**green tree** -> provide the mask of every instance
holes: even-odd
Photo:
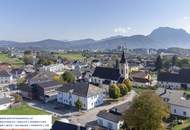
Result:
[[[125,79],[123,82],[126,86],[128,89],[128,91],[131,91],[132,89],[132,81],[129,79]]]
[[[75,103],[76,108],[79,110],[83,109],[82,108],[82,103],[79,98]]]
[[[160,71],[163,67],[163,62],[161,56],[159,55],[156,60],[155,64],[156,68],[156,71]]]
[[[174,55],[172,58],[172,66],[176,66],[177,60],[177,55]]]
[[[122,84],[118,84],[118,86],[120,90],[121,95],[123,96],[127,94],[128,92],[128,88],[123,82]]]
[[[29,64],[33,64],[33,56],[31,55],[24,55],[24,62],[26,65]]]
[[[145,91],[135,98],[132,103],[131,106],[126,112],[124,116],[124,119],[128,126],[131,127],[141,130],[164,130],[163,119],[168,117],[169,113],[169,111],[168,107],[164,101],[157,95],[152,91],[150,90],[146,91]]]
[[[109,94],[110,98],[111,98],[115,99],[120,97],[121,93],[120,95],[120,90],[118,86],[115,84],[114,84],[110,86],[109,90]]]
[[[62,76],[62,80],[68,83],[74,82],[75,81],[75,77],[72,72],[68,71],[67,71],[63,73]]]

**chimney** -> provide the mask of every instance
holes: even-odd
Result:
[[[78,123],[77,126],[77,130],[80,130],[80,125],[82,124]]]
[[[118,112],[117,108],[115,108],[114,111],[117,112]]]

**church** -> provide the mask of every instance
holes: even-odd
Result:
[[[91,82],[95,84],[102,85],[108,85],[116,83],[121,83],[124,79],[128,79],[129,77],[129,68],[126,57],[125,58],[125,54],[123,51],[121,59],[119,63],[119,68],[115,68],[101,67],[96,67],[94,73],[92,75]]]

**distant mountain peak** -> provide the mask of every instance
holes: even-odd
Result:
[[[159,27],[155,29],[151,32],[151,34],[150,35],[154,33],[159,33],[157,32],[161,33],[159,32],[163,33],[167,32],[172,33],[183,33],[188,34],[184,29],[178,28],[164,27]]]
[[[143,35],[124,36],[120,35],[112,36],[104,39],[98,40],[90,39],[92,38],[82,39],[69,41],[69,40],[65,41],[63,40],[49,39],[45,39],[40,41],[26,42],[3,41],[0,41],[0,47],[11,47],[28,48],[32,47],[33,48],[39,48],[48,50],[55,49],[113,49],[118,47],[119,46],[125,46],[129,48],[158,48],[179,47],[183,47],[190,48],[190,34],[185,31],[184,29],[180,29],[168,27],[159,27],[155,29],[148,35],[147,36]]]
[[[164,43],[169,46],[173,45],[178,46],[180,46],[180,44],[187,44],[186,46],[190,46],[187,43],[190,43],[190,34],[189,34],[183,29],[179,29],[168,27],[160,27],[152,31],[150,35],[147,36],[150,37],[150,38],[155,40],[156,41],[163,43]]]

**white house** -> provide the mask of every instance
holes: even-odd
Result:
[[[93,60],[92,61],[92,66],[98,67],[96,66],[101,66],[102,64],[100,60],[95,59]]]
[[[161,88],[160,87],[157,91],[156,89],[156,93],[169,105],[170,111],[172,115],[176,115],[178,116],[190,118],[190,95],[189,95],[183,91],[181,90],[173,90]]]
[[[88,110],[100,105],[103,104],[104,94],[103,95],[103,90],[100,88],[86,82],[78,82],[74,83],[64,84],[62,88],[58,89],[57,102],[60,103],[69,105],[74,106],[75,106],[76,101],[79,99],[82,103],[82,108]]]
[[[41,67],[40,70],[43,71],[48,71],[56,73],[62,73],[64,70],[64,65],[62,64],[52,64],[50,65]]]
[[[4,110],[8,108],[9,108],[9,107],[11,104],[11,100],[9,98],[5,97],[4,98],[0,98],[0,110]]]
[[[171,88],[173,89],[178,88],[182,88],[187,89],[185,88],[190,88],[190,82],[189,77],[190,73],[190,69],[182,69],[177,72],[162,72],[158,74],[158,79],[157,77],[158,83],[158,85],[166,88]]]
[[[102,127],[106,128],[110,130],[121,130],[119,129],[123,126],[124,122],[124,121],[122,117],[125,111],[129,108],[129,104],[127,103],[123,103],[125,104],[122,104],[116,107],[111,108],[109,111],[105,110],[104,111],[100,111],[97,115],[97,124]]]
[[[26,77],[26,73],[24,69],[16,68],[17,69],[12,69],[11,74],[12,74],[14,79],[21,78],[22,78]]]
[[[11,83],[11,82],[13,78],[13,76],[6,71],[5,70],[1,70],[3,71],[0,71],[0,84],[7,84]]]
[[[124,52],[123,53],[119,64],[119,68],[115,68],[101,67],[96,67],[94,73],[92,75],[91,81],[92,83],[101,85],[104,84],[110,85],[111,84],[121,82],[125,79],[128,79],[129,77],[129,69],[128,65]]]

